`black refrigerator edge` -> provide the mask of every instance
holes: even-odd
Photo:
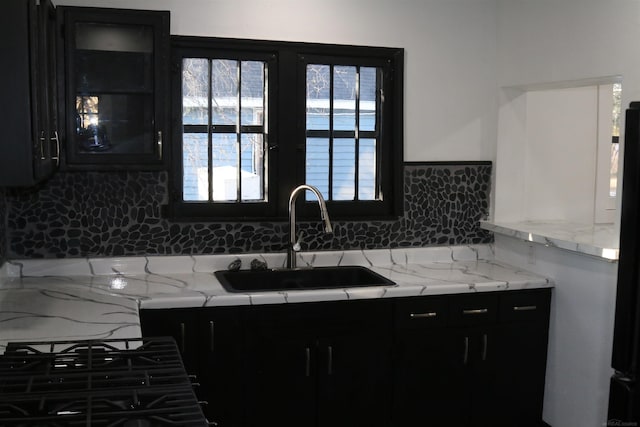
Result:
[[[612,359],[612,367],[615,371],[610,382],[610,390],[607,426],[640,426],[640,396],[638,387],[640,360],[640,102],[632,102],[626,112],[625,121],[625,136],[620,233],[620,239]]]

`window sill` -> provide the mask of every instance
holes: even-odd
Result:
[[[481,221],[481,228],[499,234],[570,251],[581,254],[593,256],[617,263],[619,255],[619,236],[613,224],[596,225],[580,224],[563,221],[525,221],[509,223],[488,221]]]

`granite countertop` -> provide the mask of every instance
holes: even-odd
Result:
[[[316,290],[240,293],[228,293],[213,275],[214,271],[226,269],[231,261],[239,258],[246,269],[254,257],[273,267],[284,266],[285,254],[264,254],[175,256],[41,260],[16,260],[5,263],[0,280],[0,353],[7,342],[30,340],[69,340],[137,337],[141,335],[138,313],[139,309],[271,304],[371,298],[384,298],[441,294],[466,293],[549,287],[554,286],[549,279],[496,262],[490,245],[337,252],[306,252],[298,255],[298,266],[363,265],[395,282],[395,286]]]
[[[608,261],[615,262],[619,257],[619,233],[613,224],[582,224],[563,221],[531,221],[509,222],[481,221],[481,228],[491,231],[495,233],[566,250],[581,254],[598,257]]]

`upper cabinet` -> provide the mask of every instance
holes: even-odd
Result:
[[[65,77],[64,86],[60,88],[62,97],[60,108],[64,118],[64,141],[63,166],[67,169],[102,170],[127,169],[162,169],[166,164],[166,140],[168,136],[168,111],[169,12],[71,7],[58,7],[63,44],[64,63],[61,68]]]
[[[3,65],[0,70],[0,125],[2,129],[0,140],[0,186],[22,187],[36,184],[51,174],[58,165],[60,151],[58,125],[56,110],[56,63],[55,10],[50,0],[3,0],[3,11],[0,15],[0,43],[3,55]]]

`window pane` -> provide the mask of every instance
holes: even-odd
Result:
[[[262,134],[243,134],[241,139],[242,143],[241,150],[241,196],[242,200],[263,200],[264,177],[263,138]]]
[[[332,195],[332,200],[354,200],[355,196],[355,143],[354,139],[335,139],[333,145],[333,173],[332,180],[333,184]]]
[[[358,196],[358,200],[376,200],[376,139],[361,139],[359,145]]]
[[[311,64],[307,66],[307,97],[306,101],[307,109],[307,129],[314,130],[329,130],[330,126],[329,121],[329,116],[330,108],[329,104],[330,94],[330,66],[326,65]]]
[[[357,83],[356,74],[356,67],[350,66],[334,66],[334,130],[355,130],[356,121],[355,120]]]
[[[306,174],[305,180],[306,184],[317,187],[325,199],[329,200],[329,140],[324,138],[307,138],[306,149],[306,162],[305,166]],[[307,191],[305,196],[306,200],[315,200],[315,196]]]
[[[212,134],[212,175],[213,197],[213,201],[233,201],[237,200],[237,177],[238,147],[236,134]]]
[[[242,125],[263,125],[264,79],[264,63],[255,61],[243,61],[241,64],[241,93]]]
[[[183,124],[187,125],[190,124],[208,124],[208,90],[209,84],[208,80],[209,62],[207,59],[195,58],[183,58],[182,85],[183,107]]]
[[[212,61],[212,73],[211,77],[212,91],[212,124],[217,125],[232,125],[237,123],[238,111],[238,61],[230,60],[221,60],[217,59]]]
[[[376,123],[376,102],[377,80],[377,68],[363,67],[360,70],[360,78],[359,82],[360,98],[359,102],[360,106],[359,129],[363,131],[374,131]]]
[[[185,133],[183,136],[183,145],[182,149],[183,157],[183,201],[207,201],[209,198],[209,183],[207,175],[208,165],[208,139],[206,134],[201,134]]]

